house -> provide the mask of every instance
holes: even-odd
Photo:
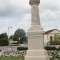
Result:
[[[46,45],[47,43],[48,42],[54,40],[54,36],[57,34],[60,34],[60,31],[57,29],[53,29],[46,31],[44,34],[44,41]]]

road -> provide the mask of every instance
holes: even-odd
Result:
[[[27,47],[27,44],[20,44],[20,46],[0,46],[0,50],[3,50],[1,51],[6,50],[7,50],[11,49],[16,51],[17,49],[17,47],[21,47],[22,46]]]

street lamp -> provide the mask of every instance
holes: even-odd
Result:
[[[13,27],[8,27],[8,40],[9,38],[9,29]]]
[[[9,29],[13,27],[8,27],[8,41],[9,39]]]

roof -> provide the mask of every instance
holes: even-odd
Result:
[[[52,29],[45,32],[45,34],[47,34],[55,30],[59,31],[60,32],[58,29]]]

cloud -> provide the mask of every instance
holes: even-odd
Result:
[[[59,10],[60,10],[60,0],[41,0],[41,4],[39,5],[41,5],[41,9],[45,9],[44,10],[46,9],[54,11]]]
[[[59,4],[60,0],[41,0],[40,9],[40,14],[42,15],[40,15],[42,19],[47,20],[59,20],[60,18],[60,2]]]
[[[23,17],[25,18],[17,18],[19,19],[15,18],[2,18],[0,22],[0,26],[1,30],[0,28],[0,33],[7,32],[8,35],[8,28],[11,27],[13,28],[9,29],[9,35],[10,35],[14,34],[15,30],[19,28],[22,29],[24,29],[27,33],[28,27],[29,29],[31,24],[31,20],[30,17],[31,19],[30,14],[25,14]],[[28,18],[26,18],[27,15]]]
[[[56,28],[56,27],[60,29],[59,25],[60,27],[60,22],[59,24],[60,20],[60,0],[39,0],[41,1],[40,4],[40,16],[42,27],[45,29],[43,30],[47,30],[51,29]]]
[[[31,15],[30,17],[31,13],[31,6],[29,4],[29,0],[0,0],[0,33],[3,32],[7,32],[8,34],[8,27],[12,26],[11,31],[10,29],[10,34],[13,34],[17,28],[23,28],[26,32],[31,25]],[[59,21],[60,23],[60,0],[39,0],[41,1],[39,6],[40,10],[40,16],[41,24],[44,30],[53,29],[51,28],[59,27],[60,25]]]
[[[26,0],[26,2],[25,2],[25,0],[23,0],[21,1],[21,0],[0,0],[0,17],[4,17],[4,16],[15,16],[16,17],[16,16],[19,16],[20,14],[23,15],[25,13],[26,14],[26,13],[29,13],[30,8],[26,6],[28,6],[26,2],[29,0]],[[23,2],[24,1],[24,2]]]

